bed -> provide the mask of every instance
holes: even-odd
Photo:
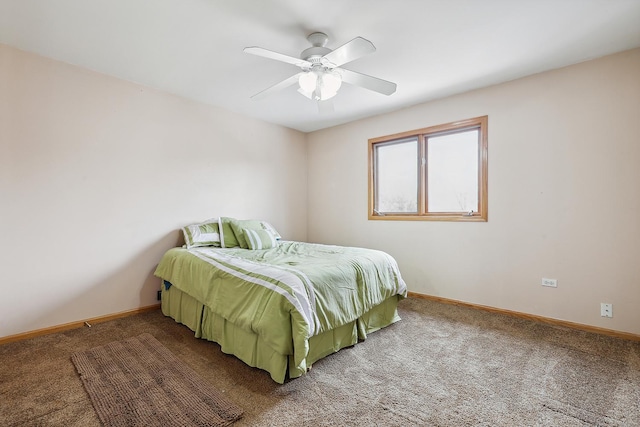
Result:
[[[279,383],[304,375],[314,362],[345,347],[354,345],[371,333],[398,321],[397,303],[406,296],[407,290],[395,260],[384,252],[376,250],[277,240],[277,231],[269,235],[266,243],[259,247],[252,246],[248,229],[238,229],[236,235],[245,232],[247,248],[225,244],[220,222],[217,233],[224,247],[188,245],[171,249],[164,254],[154,274],[162,280],[161,306],[163,314],[190,328],[196,337],[217,342],[225,353],[232,354],[250,366],[268,371],[272,379]]]

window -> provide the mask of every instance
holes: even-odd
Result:
[[[488,116],[476,118],[369,140],[369,219],[395,220],[487,221],[487,128]]]

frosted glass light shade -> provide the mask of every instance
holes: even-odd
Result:
[[[316,88],[318,77],[315,72],[307,72],[300,75],[299,80],[299,85],[301,89],[305,92],[311,93],[316,90]]]
[[[325,72],[322,77],[321,100],[325,100],[331,98],[337,94],[337,92],[341,86],[342,81],[340,75],[334,72]]]

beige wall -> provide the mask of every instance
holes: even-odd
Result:
[[[409,108],[405,110],[309,134],[308,235],[310,241],[377,248],[390,252],[398,261],[410,291],[570,321],[593,326],[640,334],[640,48],[619,54]],[[483,115],[489,115],[489,221],[485,223],[367,221],[367,139]],[[600,302],[613,303],[613,319],[600,317]],[[558,288],[545,288],[540,285],[541,277],[558,278]]]
[[[154,90],[0,45],[0,337],[155,304],[159,282],[151,275],[163,252],[179,240],[178,228],[188,223],[222,215],[269,220],[288,239],[306,240],[306,147],[304,134],[189,101]]]
[[[640,190],[640,49],[421,105],[409,109],[306,135],[0,45],[0,207],[1,337],[154,304],[158,281],[151,275],[164,250],[177,244],[181,225],[219,215],[268,218],[288,239],[380,248],[396,256],[411,291],[640,334]],[[489,114],[489,223],[367,221],[367,138]],[[614,303],[614,319],[599,317],[599,302]],[[540,287],[541,276],[559,279],[558,289]]]

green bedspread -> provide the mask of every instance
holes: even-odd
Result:
[[[268,250],[226,249],[209,247],[193,249],[173,248],[164,255],[154,274],[200,301],[214,312],[237,326],[260,335],[269,346],[282,355],[292,355],[295,365],[303,370],[308,350],[308,341],[310,337],[346,324],[355,320],[375,306],[395,295],[406,296],[407,289],[395,261],[389,254],[375,250],[294,242],[282,242],[276,247]]]

